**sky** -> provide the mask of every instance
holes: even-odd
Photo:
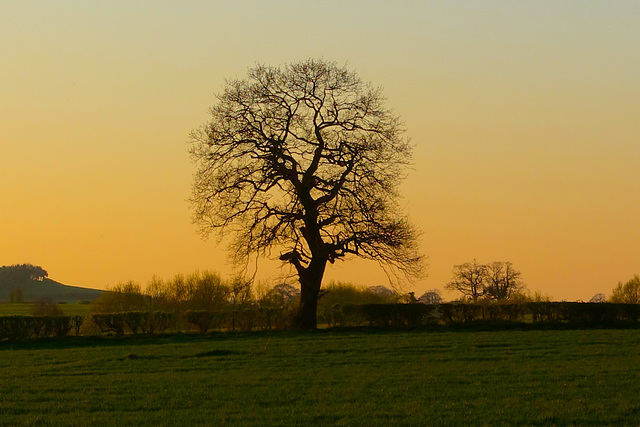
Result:
[[[401,116],[414,146],[414,164],[402,188],[401,205],[422,232],[422,248],[429,262],[428,278],[404,285],[404,291],[441,290],[447,300],[459,296],[444,290],[455,265],[470,261],[512,261],[530,290],[561,300],[587,300],[600,291],[609,295],[614,286],[640,272],[640,2],[632,1],[367,1],[112,1],[106,2],[64,1],[0,1],[0,265],[31,263],[44,267],[53,279],[69,285],[104,288],[130,280],[140,282],[208,269],[229,277],[236,270],[227,261],[225,246],[214,238],[204,241],[196,232],[188,200],[195,167],[188,155],[190,131],[208,121],[208,110],[228,78],[243,78],[255,64],[276,65],[320,57],[354,69],[365,81],[384,88],[388,106]],[[333,264],[325,278],[365,285],[387,285],[388,279],[375,263],[352,260]],[[274,282],[280,279],[278,260],[260,263],[259,278]]]

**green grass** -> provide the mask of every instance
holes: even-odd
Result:
[[[31,315],[35,303],[0,303],[0,316],[21,315]],[[64,315],[70,316],[81,315],[87,315],[89,311],[90,306],[89,304],[73,303],[58,304],[57,306],[62,310]]]
[[[168,336],[149,338],[99,338],[83,337],[14,344],[0,343],[0,425],[219,425],[224,423],[242,425],[495,425],[507,424],[542,425],[640,425],[640,330],[572,330],[471,332],[465,331],[433,332],[385,332],[361,331],[321,331],[314,333],[261,333]]]

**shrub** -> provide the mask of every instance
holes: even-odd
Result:
[[[124,319],[122,315],[118,313],[110,313],[106,314],[93,314],[92,317],[93,322],[97,325],[102,333],[107,333],[111,332],[115,333],[120,336],[124,334],[125,327],[125,323]]]
[[[58,306],[55,302],[49,298],[37,301],[33,306],[31,314],[34,316],[62,316],[63,314],[62,310]]]
[[[196,326],[201,333],[205,333],[212,329],[217,329],[221,327],[225,319],[225,317],[223,313],[219,311],[193,310],[189,310],[185,312],[185,319],[190,323]]]

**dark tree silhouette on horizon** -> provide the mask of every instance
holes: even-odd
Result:
[[[48,272],[42,268],[42,267],[30,264],[13,264],[15,265],[3,266],[0,267],[0,285],[11,286],[15,284],[21,284],[30,281],[42,281],[48,277]]]
[[[501,300],[508,299],[514,295],[519,293],[523,290],[525,286],[521,279],[521,272],[515,269],[511,262],[503,262],[497,261],[487,264],[486,268],[487,280],[484,293],[487,299],[494,300]]]
[[[475,259],[473,261],[454,266],[452,280],[445,285],[446,288],[450,290],[454,290],[462,293],[464,298],[468,298],[475,302],[483,296],[484,296],[487,272],[487,266],[478,263]]]
[[[254,256],[272,256],[275,251],[279,259],[294,269],[301,287],[298,325],[303,328],[315,328],[318,296],[327,264],[351,255],[378,262],[396,274],[400,272],[411,278],[423,273],[423,258],[418,249],[418,232],[401,213],[397,204],[399,186],[411,159],[412,148],[407,139],[398,116],[385,107],[381,90],[363,82],[356,73],[325,60],[308,60],[279,67],[259,65],[250,70],[245,80],[228,80],[223,93],[217,96],[217,103],[210,109],[212,120],[191,134],[192,155],[197,164],[191,200],[195,213],[194,220],[205,237],[214,231],[223,236],[232,235],[230,251],[235,261],[242,263]]]
[[[476,302],[480,299],[498,301],[508,299],[516,295],[521,294],[525,287],[521,279],[521,272],[515,269],[511,262],[504,262],[498,261],[487,264],[480,264],[475,258],[473,261],[454,266],[452,280],[444,286],[448,289],[462,293],[463,297],[472,301]]]

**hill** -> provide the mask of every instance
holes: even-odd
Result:
[[[45,278],[41,280],[23,280],[15,282],[0,282],[0,302],[9,302],[11,293],[17,289],[21,291],[25,302],[51,298],[55,302],[65,301],[69,302],[86,301],[93,300],[99,297],[105,291],[94,289],[65,285],[50,279]]]
[[[48,272],[39,266],[28,264],[14,264],[16,265],[0,266],[0,302],[30,302],[45,299],[50,299],[56,302],[68,302],[89,301],[97,298],[105,291],[94,289],[84,288],[65,285],[48,278]]]

